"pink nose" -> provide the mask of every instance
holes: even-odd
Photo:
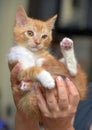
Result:
[[[35,41],[35,44],[38,45],[41,43],[39,41]]]

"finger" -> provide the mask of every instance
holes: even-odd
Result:
[[[70,79],[66,78],[66,83],[70,94],[69,97],[69,102],[72,109],[76,109],[77,105],[78,107],[79,100],[80,100],[78,91],[76,87]]]
[[[46,102],[43,96],[39,87],[37,86],[36,85],[35,90],[37,101],[38,106],[41,112],[44,116],[48,116],[49,115],[49,111],[47,107]]]
[[[11,82],[12,84],[16,84],[18,81],[17,76],[20,70],[21,66],[19,63],[12,69],[11,74]]]
[[[58,100],[59,106],[61,109],[65,109],[64,110],[68,108],[68,98],[66,86],[65,82],[61,76],[58,76],[56,79],[57,88],[58,94]]]
[[[47,89],[46,92],[46,101],[48,108],[50,111],[50,112],[54,113],[52,112],[55,112],[59,110],[56,98],[54,92],[55,92],[54,89],[50,90]]]

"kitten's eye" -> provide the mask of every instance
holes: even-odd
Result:
[[[43,36],[42,34],[42,38],[45,39],[48,37],[45,33]]]
[[[34,32],[29,30],[28,29],[27,34],[30,36],[34,36]]]

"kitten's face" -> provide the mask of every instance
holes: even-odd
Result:
[[[52,38],[52,30],[54,26],[55,21],[57,16],[55,16],[52,18],[44,22],[45,21],[35,20],[33,19],[28,17],[25,12],[23,8],[21,7],[20,6],[18,10],[17,10],[15,23],[14,28],[14,38],[16,43],[32,51],[37,51],[43,48],[44,48],[48,47],[51,42]]]

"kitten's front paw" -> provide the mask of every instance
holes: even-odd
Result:
[[[73,41],[70,39],[66,37],[60,42],[61,51],[62,50],[66,50],[66,51],[71,49],[72,47],[73,49]]]
[[[38,75],[37,76],[37,80],[39,80],[43,86],[44,87],[50,89],[54,88],[55,84],[55,82],[53,78],[52,77],[49,72],[45,71],[43,71]]]

